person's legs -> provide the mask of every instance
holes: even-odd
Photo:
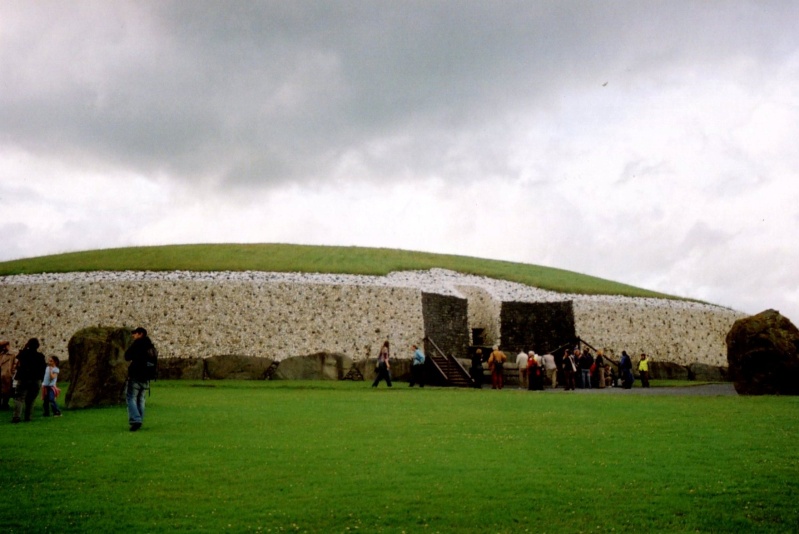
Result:
[[[25,403],[25,394],[23,386],[18,383],[14,390],[14,407],[12,419],[12,422],[20,422]]]
[[[40,393],[40,386],[38,382],[34,382],[27,384],[25,396],[24,421],[30,421],[33,409],[36,399]]]
[[[127,384],[126,397],[129,422],[131,426],[131,430],[136,430],[142,425],[144,416],[146,383],[137,382],[129,379]]]
[[[379,382],[385,378],[385,372],[386,368],[384,364],[379,364],[377,368],[377,371],[375,379],[372,385],[373,387],[377,387],[379,384]]]
[[[56,401],[55,396],[55,392],[52,387],[48,387],[46,393],[47,397],[45,403],[45,415],[48,415],[49,411],[49,408],[52,408],[52,412],[54,416],[62,415]]]
[[[53,388],[50,388],[50,400],[53,411],[54,416],[59,416],[61,415],[61,411],[57,403],[55,395],[55,392]]]

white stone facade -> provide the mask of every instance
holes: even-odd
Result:
[[[500,302],[574,301],[576,335],[616,357],[624,349],[634,357],[644,351],[656,360],[687,364],[695,362],[726,366],[725,337],[733,322],[744,314],[716,306],[681,301],[603,296],[564,295],[509,282],[433,269],[429,271],[393,273],[385,277],[279,273],[142,273],[138,272],[25,275],[0,277],[0,338],[10,340],[17,351],[29,337],[39,337],[45,354],[67,357],[67,342],[76,331],[89,326],[146,326],[163,357],[204,357],[229,354],[265,357],[276,360],[321,352],[339,352],[358,360],[375,356],[383,340],[390,339],[395,357],[410,357],[409,345],[423,340],[422,292],[459,296],[468,300],[469,328],[484,328],[491,341],[501,344]]]

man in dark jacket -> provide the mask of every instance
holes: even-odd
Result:
[[[142,426],[145,409],[145,393],[149,388],[149,378],[147,366],[151,353],[155,348],[144,328],[138,326],[132,333],[134,341],[125,353],[125,360],[131,362],[128,369],[128,378],[126,388],[126,400],[129,419],[130,431],[136,431]]]
[[[24,414],[24,422],[30,422],[32,409],[39,392],[44,373],[47,366],[44,355],[37,351],[40,345],[38,339],[32,337],[17,355],[14,367],[15,401],[12,423],[18,423]]]
[[[634,379],[632,372],[632,362],[629,356],[626,351],[622,351],[622,355],[619,364],[619,371],[622,377],[623,383],[623,388],[627,389],[631,389],[633,385]]]

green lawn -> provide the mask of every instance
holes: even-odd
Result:
[[[405,384],[374,390],[365,382],[213,382],[159,381],[154,385],[143,430],[131,434],[127,429],[125,407],[66,411],[61,419],[35,418],[32,423],[11,425],[8,413],[0,422],[0,476],[5,497],[0,502],[0,526],[3,532],[169,532],[173,531],[348,532],[795,532],[799,524],[799,399],[787,397],[729,397],[606,395],[432,388],[412,389]]]
[[[396,271],[443,268],[459,272],[512,281],[559,292],[586,294],[612,294],[641,297],[676,298],[671,296],[603,279],[564,270],[534,265],[461,256],[377,248],[290,245],[286,244],[198,244],[124,248],[87,251],[0,262],[0,275],[96,271],[101,270],[168,271],[177,270],[200,271],[247,271],[326,273],[341,273],[371,275],[384,275]]]

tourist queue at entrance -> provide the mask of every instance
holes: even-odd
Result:
[[[602,388],[617,386],[627,389],[632,388],[634,381],[632,360],[624,350],[619,362],[611,362],[604,354],[602,350],[597,351],[597,356],[593,356],[590,349],[576,347],[571,351],[567,349],[561,354],[556,355],[550,354],[539,355],[532,351],[521,351],[516,357],[516,364],[520,389],[541,390],[547,385],[553,389],[561,385],[566,390]],[[504,389],[507,355],[495,345],[488,358],[484,359],[483,350],[478,348],[472,355],[470,373],[476,388],[482,387],[485,361],[490,372],[492,389]],[[649,364],[646,354],[642,353],[638,367],[642,387],[649,388]],[[618,373],[610,364],[612,363],[618,368]]]

